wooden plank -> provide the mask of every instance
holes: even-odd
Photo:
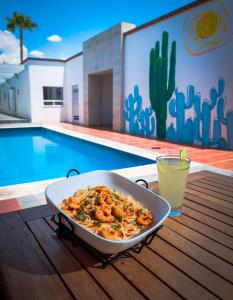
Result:
[[[228,201],[233,202],[233,191],[228,191],[225,187],[220,184],[218,185],[220,186],[212,185],[214,184],[209,184],[209,182],[203,179],[199,180],[192,181],[192,185],[193,184],[206,189],[209,191],[220,193],[220,194],[228,196],[226,199],[226,201]]]
[[[132,257],[131,257],[117,261],[114,265],[119,272],[131,282],[140,289],[147,298],[152,299],[162,299],[160,300],[169,299],[183,299],[170,289],[166,284],[162,282],[155,276],[141,265],[135,261]]]
[[[206,195],[209,195],[214,197],[220,200],[221,200],[221,205],[223,200],[230,203],[232,208],[233,208],[233,197],[228,195],[223,194],[219,188],[217,193],[216,191],[210,189],[211,187],[207,185],[200,183],[197,181],[193,181],[193,182],[187,185],[189,187],[197,191],[199,191]]]
[[[233,249],[233,238],[215,229],[196,220],[184,214],[178,217],[180,218],[175,218],[175,221],[180,223],[205,236],[219,243],[232,249]],[[184,206],[184,211],[186,211],[186,209]],[[232,262],[233,264],[233,259]]]
[[[202,213],[192,209],[189,207],[185,205],[187,202],[184,201],[184,205],[183,205],[182,209],[182,213],[196,220],[213,228],[232,237],[233,237],[233,227],[226,224],[222,222],[217,220],[214,218]]]
[[[49,205],[43,205],[39,206],[26,209],[24,209],[18,212],[24,221],[28,221],[34,219],[40,218],[48,216],[50,216],[52,213],[48,206]]]
[[[36,299],[54,299],[59,298],[70,299],[72,298],[53,267],[51,265],[26,226],[23,222],[20,216],[16,213],[12,213],[1,216],[0,238],[1,242],[0,244],[1,278],[1,285],[3,289],[4,297],[7,299],[28,299],[32,297]]]
[[[216,183],[222,186],[225,190],[226,187],[227,189],[232,191],[232,182],[221,181],[217,178],[215,177],[210,177],[208,176],[204,178],[210,182]]]
[[[188,182],[192,182],[191,181],[200,179],[205,177],[206,176],[204,172],[202,171],[197,171],[199,172],[189,173],[188,178]]]
[[[191,201],[201,205],[204,207],[206,207],[216,211],[231,218],[232,220],[233,216],[230,210],[230,213],[228,209],[219,204],[220,201],[212,202],[205,199],[205,195],[202,196],[202,194],[198,196],[192,194],[192,190],[186,189],[187,191],[185,194],[185,199],[187,199]]]
[[[229,184],[231,187],[233,183],[233,178],[232,176],[228,176],[217,173],[207,171],[203,171],[204,176],[205,178],[209,178],[209,177],[218,179],[218,182],[223,182],[221,183]]]
[[[164,282],[181,295],[186,299],[194,299],[194,300],[202,298],[207,299],[216,299],[216,297],[195,281],[194,281],[189,277],[168,262],[152,251],[149,248],[145,247],[142,252],[138,254],[132,253],[132,256],[152,272]],[[157,238],[153,241],[156,243]]]
[[[53,231],[49,225],[42,219],[35,219],[28,222],[29,227],[33,233],[36,239],[39,243],[41,247],[46,254],[56,270],[64,281],[74,297],[78,299],[109,299],[103,290],[99,287],[95,281],[70,252],[59,239],[53,237],[52,235]]]
[[[105,269],[103,269],[97,259],[92,256],[84,249],[80,246],[74,248],[69,240],[62,240],[63,243],[76,258],[80,262],[82,266],[86,268],[88,271],[103,288],[113,299],[145,299],[136,289],[111,266],[110,266]],[[51,222],[50,218],[46,218],[46,220],[51,227],[51,228],[55,229],[56,225]]]
[[[233,218],[219,212],[213,209],[199,204],[190,200],[185,198],[184,201],[184,205],[192,209],[192,211],[199,212],[203,213],[205,216],[209,216],[213,219],[219,220],[220,221],[230,226],[231,229],[233,225]],[[188,197],[192,198],[192,194]]]
[[[190,257],[171,245],[167,242],[157,236],[148,247],[171,264],[204,287],[219,297],[225,299],[231,299],[233,285],[224,279],[208,269]],[[161,264],[151,264],[151,260],[147,262],[152,265],[160,272]],[[169,275],[171,274],[173,281],[178,279],[174,272],[169,271]],[[195,289],[191,288],[191,284],[190,287],[191,298],[194,294],[192,294]],[[177,283],[182,282],[181,288],[185,284],[182,280]],[[163,268],[161,271],[162,272],[168,268]],[[197,300],[204,297],[196,297]],[[143,253],[139,255],[143,257],[144,250]]]
[[[207,250],[216,256],[217,256],[232,264],[233,264],[233,259],[232,250],[207,237],[192,229],[171,218],[167,218],[165,222],[165,225],[169,228],[175,231],[184,237],[188,239],[194,243]]]
[[[159,237],[160,237],[165,241],[183,253],[189,256],[193,259],[198,263],[201,264],[232,283],[233,283],[233,266],[228,263],[206,250],[181,235],[173,230],[167,227],[163,227],[158,233]]]
[[[202,178],[201,181],[212,186],[214,186],[224,190],[225,191],[233,192],[233,186],[230,186],[224,185],[220,183],[219,183],[218,179],[213,178],[209,177],[205,177],[207,178]]]
[[[218,194],[214,195],[216,196],[210,195],[209,191],[203,188],[201,188],[191,183],[192,184],[187,184],[187,191],[197,196],[202,196],[203,199],[203,197],[207,200],[216,203],[220,204],[222,206],[227,208],[231,210],[231,211],[233,215],[233,203],[229,202],[224,199],[224,195]]]

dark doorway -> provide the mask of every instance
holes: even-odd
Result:
[[[89,97],[88,101],[89,109],[89,125],[100,126],[112,127],[113,111],[113,80],[112,69],[111,71],[107,71],[95,74],[89,75],[88,80],[88,93]]]

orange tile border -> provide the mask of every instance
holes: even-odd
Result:
[[[1,200],[0,203],[0,214],[6,213],[19,210],[21,209],[21,207],[16,198],[11,198],[13,199]]]
[[[226,151],[214,149],[205,149],[195,146],[189,146],[153,139],[147,138],[145,137],[135,136],[125,133],[114,132],[110,130],[102,128],[98,128],[86,127],[69,123],[62,122],[58,124],[61,128],[90,135],[101,138],[107,139],[113,141],[120,142],[124,144],[154,151],[158,153],[171,154],[178,154],[181,148],[185,148],[188,150],[189,156],[193,161],[210,165],[228,170],[232,170],[233,168],[231,161],[233,158],[233,151]],[[224,160],[224,163],[221,162]]]

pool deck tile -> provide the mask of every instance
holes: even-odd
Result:
[[[23,209],[27,208],[41,205],[40,201],[37,199],[36,195],[30,195],[26,196],[18,197],[17,199],[20,204],[21,208]]]
[[[15,198],[11,198],[13,199],[9,199],[0,201],[0,214],[1,214],[14,211],[19,210],[22,208],[17,199]]]
[[[97,137],[107,139],[113,141],[120,142],[131,146],[135,146],[141,148],[154,151],[165,154],[178,154],[181,148],[185,148],[188,150],[189,156],[192,160],[197,162],[207,164],[216,167],[232,171],[233,169],[233,151],[226,151],[214,149],[209,149],[172,143],[149,138],[142,137],[130,135],[125,133],[114,132],[108,129],[98,128],[90,128],[86,127],[63,122],[55,125],[62,128],[77,132],[91,135]]]

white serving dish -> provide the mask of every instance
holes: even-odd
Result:
[[[47,187],[45,193],[48,205],[54,214],[60,212],[64,213],[58,206],[63,200],[69,196],[73,195],[76,190],[89,186],[104,185],[119,192],[122,192],[133,197],[136,200],[141,202],[145,207],[151,211],[156,221],[154,225],[144,232],[128,240],[117,241],[107,240],[100,236],[91,232],[67,215],[66,216],[73,225],[76,234],[87,243],[101,252],[107,254],[112,254],[120,252],[135,245],[141,241],[150,233],[163,223],[170,211],[170,206],[168,202],[158,195],[135,183],[129,180],[124,177],[109,171],[94,171],[71,177],[64,179],[51,184]],[[64,219],[64,224],[68,225]]]

